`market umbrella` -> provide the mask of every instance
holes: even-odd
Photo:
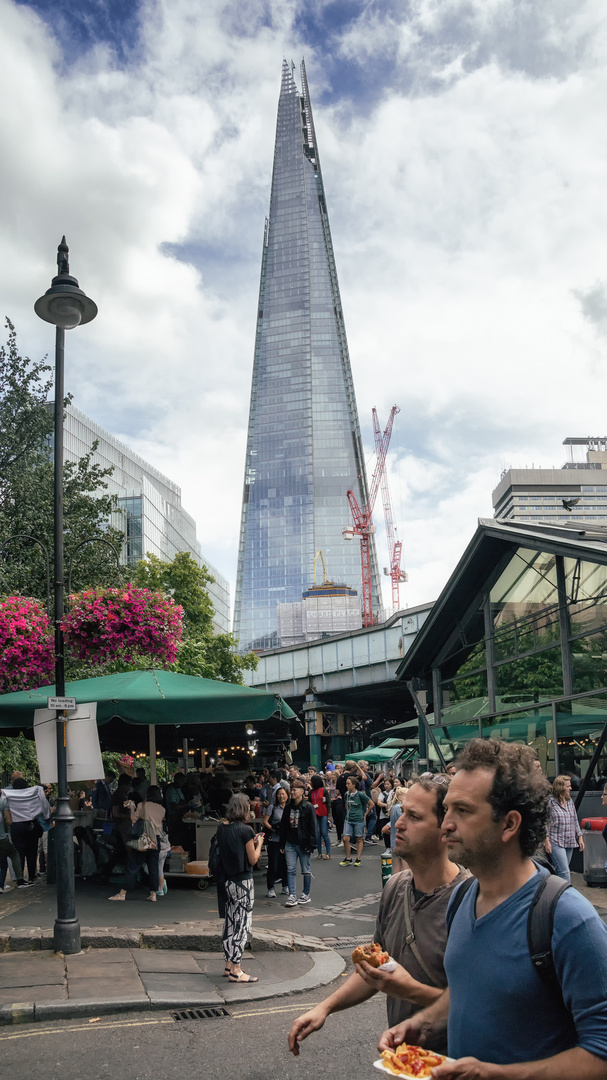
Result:
[[[128,723],[138,725],[250,723],[265,720],[277,713],[286,720],[295,718],[295,714],[279,695],[248,686],[184,675],[160,669],[142,671],[133,671],[70,682],[66,684],[66,696],[76,697],[77,703],[97,702],[97,722],[102,725],[117,716]],[[30,690],[0,695],[0,728],[33,727],[34,709],[47,707],[47,698],[55,693],[54,684]]]

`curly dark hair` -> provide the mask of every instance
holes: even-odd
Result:
[[[510,811],[515,809],[521,816],[521,824],[518,837],[522,854],[529,857],[533,855],[546,836],[549,812],[550,785],[534,764],[538,756],[531,747],[506,742],[493,738],[476,738],[469,741],[456,759],[457,771],[471,771],[481,768],[492,770],[495,774],[489,800],[493,808],[494,821],[498,821]]]
[[[446,812],[444,804],[444,800],[449,788],[451,777],[440,774],[436,776],[420,777],[415,777],[412,783],[412,787],[418,785],[426,791],[435,794],[435,803],[434,810],[438,821],[438,825],[442,825]]]
[[[311,786],[313,790],[319,789],[324,787],[324,782],[322,777],[316,774],[311,777]]]

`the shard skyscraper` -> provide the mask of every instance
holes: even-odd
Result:
[[[301,64],[301,94],[294,81],[293,66],[284,61],[279,102],[270,207],[264,235],[248,435],[236,592],[234,631],[240,650],[270,648],[278,644],[276,606],[279,602],[299,601],[312,580],[315,552],[322,550],[329,579],[360,589],[362,584],[359,541],[344,540],[342,530],[352,523],[345,490],[352,487],[361,505],[367,500],[367,481],[342,308],[305,68]],[[371,547],[373,607],[377,611],[381,604],[375,547]]]

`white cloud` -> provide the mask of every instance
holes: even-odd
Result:
[[[33,315],[32,302],[49,285],[57,242],[66,232],[73,271],[100,306],[97,321],[68,337],[67,381],[76,403],[182,486],[184,506],[195,516],[204,551],[234,581],[263,220],[268,204],[281,56],[306,56],[361,418],[371,448],[370,409],[375,404],[383,422],[393,402],[400,405],[389,461],[392,496],[409,582],[403,594],[411,605],[436,597],[474,529],[477,516],[490,513],[490,494],[504,465],[520,460],[560,464],[565,434],[602,431],[606,378],[603,306],[606,154],[604,146],[605,16],[600,0],[556,0],[548,9],[509,0],[415,0],[407,16],[399,5],[368,5],[358,20],[334,29],[329,43],[306,40],[295,3],[212,0],[195,8],[181,0],[147,0],[142,6],[142,37],[126,65],[103,42],[67,66],[60,45],[28,6],[0,0],[0,128],[3,133],[0,224],[2,308],[17,325],[23,351],[35,356],[52,349],[50,333]],[[337,73],[330,105],[319,104],[336,65],[361,75],[360,90],[341,92]]]

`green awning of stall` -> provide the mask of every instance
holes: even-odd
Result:
[[[353,753],[347,755],[347,760],[359,761],[363,760],[367,761],[371,764],[382,763],[392,760],[402,752],[397,748],[384,748],[371,746],[361,751]]]
[[[97,723],[103,724],[118,716],[128,723],[141,725],[251,723],[268,719],[275,715],[286,720],[294,719],[296,715],[280,696],[268,691],[232,683],[179,674],[161,669],[134,671],[75,681],[66,683],[66,696],[75,697],[77,703],[97,702]],[[0,728],[33,727],[34,709],[47,708],[47,698],[55,695],[54,684],[31,690],[0,695]]]

